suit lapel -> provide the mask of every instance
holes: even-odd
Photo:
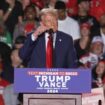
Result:
[[[62,52],[61,48],[62,50],[62,44],[61,46],[62,42],[62,39],[60,34],[57,30],[56,37],[55,45],[54,54],[54,66],[56,67],[59,61],[57,60],[61,60],[58,58],[61,57],[60,54],[61,52],[62,54],[61,50]]]
[[[45,35],[43,35],[39,37],[38,47],[37,45],[38,48],[37,53],[39,59],[41,63],[42,66],[43,64],[43,67],[46,67],[46,52],[45,48],[46,50],[45,45]]]
[[[63,48],[61,47],[62,39],[62,38],[59,32],[57,30],[56,39],[55,46],[55,50],[60,50],[58,49]]]

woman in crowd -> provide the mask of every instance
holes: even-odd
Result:
[[[21,35],[28,36],[26,35],[30,33],[34,30],[35,30],[38,25],[37,18],[36,20],[37,13],[34,5],[30,4],[31,5],[28,5],[24,11],[24,18],[22,22],[23,23],[18,23],[15,28],[14,33],[13,37],[14,35],[13,42],[15,40],[17,36]]]
[[[74,45],[76,49],[77,53],[77,55],[78,59],[89,51],[90,37],[90,29],[91,27],[89,23],[84,23],[82,24],[81,24],[80,28],[81,38],[75,41]]]
[[[13,36],[14,26],[16,25],[18,21],[21,21],[23,15],[23,11],[21,3],[17,0],[3,0],[3,1],[0,5],[0,17],[2,20],[2,22],[3,20],[8,30],[11,34],[12,38]]]
[[[93,88],[96,87],[100,87],[104,86],[105,82],[105,60],[100,60],[98,64],[96,66],[92,71],[92,75],[93,81],[92,82]]]
[[[16,93],[14,92],[13,83],[4,88],[3,92],[3,96],[5,105],[17,105],[19,103],[17,97],[18,97],[18,93]],[[11,53],[11,68],[14,73],[14,68],[24,68],[25,66],[20,58],[18,54],[19,50],[20,49],[13,49]],[[9,77],[14,80],[14,75],[13,78]],[[8,74],[8,72],[4,72],[7,74]]]

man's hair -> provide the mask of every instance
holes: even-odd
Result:
[[[61,1],[57,1],[55,4],[55,9],[66,9],[66,6],[65,2]]]
[[[26,39],[26,37],[21,35],[20,34],[17,38],[16,36],[15,43],[16,44],[24,44],[24,43]]]
[[[88,2],[92,0],[79,0],[76,2],[79,4],[82,2],[87,2],[88,1]]]
[[[24,11],[25,12],[30,8],[32,8],[35,12],[36,10],[35,5],[31,4],[27,5]]]
[[[42,15],[50,14],[56,17],[59,16],[57,14],[57,10],[55,9],[49,8],[45,8],[43,9],[42,9],[40,13],[40,17],[44,16]]]

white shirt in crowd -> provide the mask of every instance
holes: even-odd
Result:
[[[60,0],[58,1],[68,2],[70,0]]]
[[[90,52],[91,53],[89,53],[86,55],[85,55],[79,59],[79,62],[83,64],[88,64],[89,63],[88,67],[89,65],[89,69],[90,68],[96,67],[95,66],[98,62],[98,56],[97,55]]]
[[[101,31],[103,30],[100,30],[102,39],[105,46],[105,34]]]
[[[18,93],[15,93],[14,91],[13,84],[10,84],[12,85],[8,85],[4,90],[3,95],[5,105],[15,105],[19,104],[17,97],[18,97]]]
[[[100,31],[103,42],[104,46],[104,53],[105,51],[105,35],[102,31],[100,28]]]
[[[67,16],[65,20],[58,20],[58,30],[68,34],[72,36],[73,40],[79,39],[80,37],[80,28],[78,22],[73,19],[72,18]]]

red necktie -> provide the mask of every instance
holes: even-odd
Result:
[[[53,45],[52,36],[50,34],[48,37],[47,47],[46,52],[46,67],[48,68],[52,68],[53,64]]]

